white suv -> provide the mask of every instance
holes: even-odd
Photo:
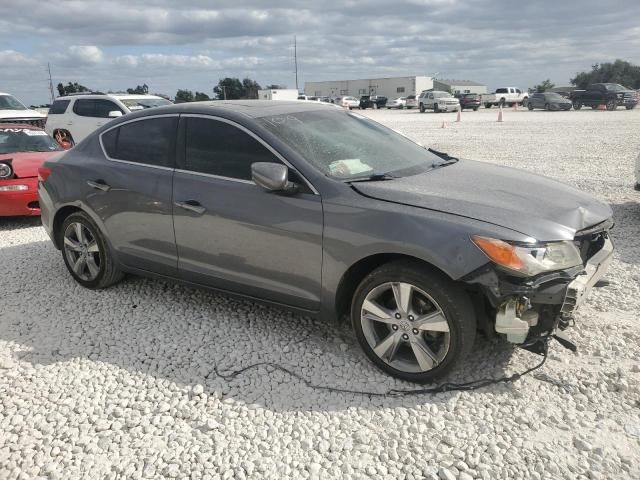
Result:
[[[432,109],[435,113],[453,111],[459,110],[460,105],[459,100],[451,95],[450,93],[442,91],[437,91],[429,90],[421,93],[418,101],[420,112],[424,113],[426,109]]]
[[[28,124],[43,128],[46,121],[46,115],[37,111],[28,108],[10,94],[6,93],[0,92],[0,123],[13,123]]]
[[[49,111],[45,129],[47,133],[60,142],[65,138],[73,144],[78,143],[91,133],[112,119],[134,111],[171,104],[171,102],[161,97],[152,95],[108,94],[92,93],[80,93],[56,98]]]

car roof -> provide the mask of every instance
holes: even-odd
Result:
[[[106,93],[105,94],[99,93],[89,93],[85,94],[79,94],[60,96],[54,100],[67,100],[79,98],[90,99],[102,99],[111,97],[119,99],[142,99],[146,98],[159,99],[163,99],[163,97],[147,94],[128,94]]]
[[[220,101],[190,102],[157,107],[132,113],[122,117],[127,120],[144,116],[150,116],[175,113],[187,113],[215,115],[222,115],[230,113],[239,114],[246,117],[258,118],[270,115],[279,115],[313,111],[321,111],[327,109],[336,109],[337,107],[331,103],[273,100],[218,100]]]
[[[0,121],[0,129],[20,129],[39,130],[43,130],[43,129],[33,125],[24,123],[25,124],[17,123],[1,123]],[[4,95],[1,92],[0,95]]]

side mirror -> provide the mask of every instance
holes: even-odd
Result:
[[[120,117],[123,115],[121,111],[109,111],[108,116],[108,118],[115,118]]]
[[[269,162],[256,162],[251,165],[252,180],[259,186],[268,191],[277,192],[275,191],[290,193],[294,193],[298,190],[298,186],[288,180],[288,170],[287,166],[281,164]]]

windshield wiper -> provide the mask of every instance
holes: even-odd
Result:
[[[363,176],[348,178],[343,181],[347,183],[381,181],[392,180],[398,177],[393,176],[388,173],[371,173],[373,174]]]
[[[453,160],[452,164],[459,160],[457,157],[450,156],[448,153],[441,152],[433,149],[432,148],[428,148],[427,150],[437,156],[448,162],[452,160]]]

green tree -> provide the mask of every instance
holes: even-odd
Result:
[[[198,102],[199,101],[210,101],[211,99],[208,95],[202,92],[195,91],[194,101]]]
[[[147,84],[145,82],[142,86],[138,85],[135,89],[129,88],[126,90],[128,94],[148,94],[149,89]]]
[[[180,89],[181,90],[178,90],[175,96],[175,103],[180,103],[193,102],[194,100],[194,96],[193,91]]]
[[[227,77],[223,79],[220,79],[218,85],[214,88],[214,92],[218,100],[229,99],[227,100],[244,98],[244,92],[243,85],[238,78]]]
[[[243,98],[254,99],[258,99],[258,90],[262,89],[258,82],[248,78],[245,78],[242,82],[244,93]]]
[[[534,85],[533,90],[533,91],[538,93],[542,93],[555,87],[555,84],[550,81],[550,79],[546,79],[538,85]]]
[[[72,93],[85,92],[91,91],[90,89],[76,82],[68,82],[68,84],[64,86],[61,82],[57,85],[57,89],[60,96],[64,96]]]
[[[630,88],[636,89],[640,88],[640,66],[631,64],[629,62],[618,59],[611,63],[594,64],[590,72],[578,72],[575,77],[569,81],[579,89],[584,89],[593,83],[617,83]]]
[[[271,90],[284,89],[288,88],[285,86],[287,85],[270,84],[265,87],[265,89]]]

